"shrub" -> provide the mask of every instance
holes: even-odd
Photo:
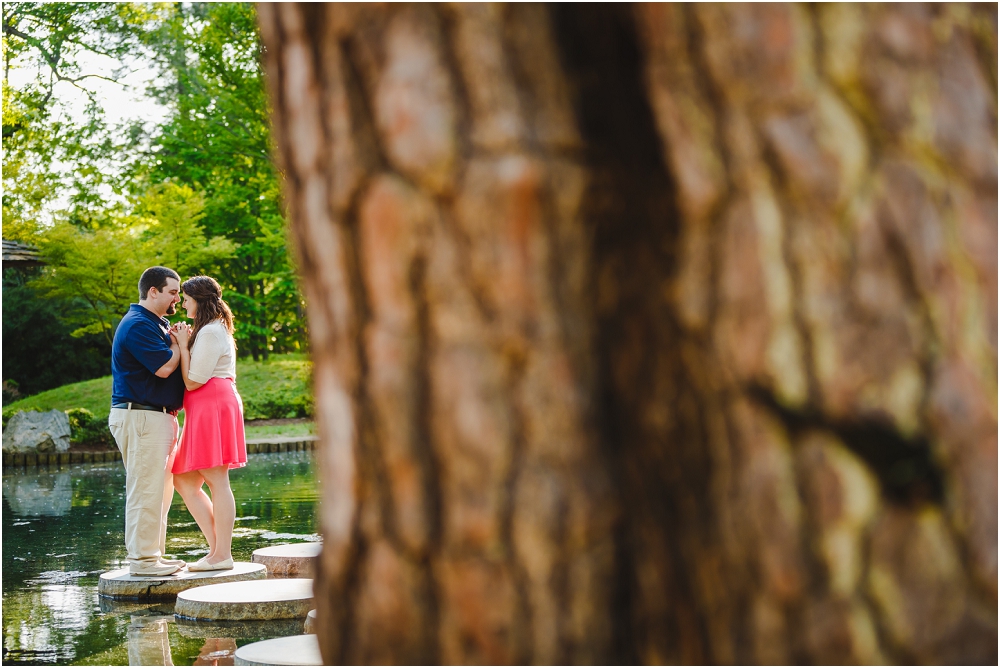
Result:
[[[111,445],[114,441],[107,424],[106,418],[97,417],[89,410],[82,408],[75,408],[65,411],[69,419],[71,431],[71,444]]]
[[[275,390],[268,390],[258,391],[249,396],[241,394],[244,404],[244,420],[308,417],[312,416],[314,409],[312,395],[288,388],[282,388]]]
[[[19,384],[13,380],[4,380],[2,384],[2,400],[4,405],[15,401],[21,398],[21,394],[19,391]]]
[[[31,408],[26,410],[21,408],[9,407],[3,409],[2,414],[2,425],[5,429],[9,420],[16,414],[20,412],[42,412],[37,409]]]
[[[21,286],[11,285],[5,273],[2,316],[2,351],[4,380],[17,382],[17,392],[22,396],[28,396],[67,384],[94,378],[109,373],[111,345],[102,334],[91,334],[75,337],[71,334],[73,328],[64,321],[66,314],[79,307],[76,302],[44,297],[30,285]],[[17,399],[5,392],[3,399],[4,405]]]

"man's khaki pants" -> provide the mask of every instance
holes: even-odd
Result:
[[[178,430],[177,418],[167,413],[132,409],[112,408],[109,415],[109,428],[122,454],[126,470],[125,538],[128,561],[133,569],[156,564],[165,551],[167,515],[173,495],[172,475],[169,471],[173,461]]]

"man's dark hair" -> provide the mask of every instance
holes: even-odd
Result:
[[[138,284],[140,301],[146,299],[149,289],[154,287],[159,291],[163,291],[167,283],[167,278],[173,278],[180,282],[180,274],[169,268],[161,266],[155,266],[146,269],[141,276]]]

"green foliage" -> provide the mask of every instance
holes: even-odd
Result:
[[[43,232],[39,240],[40,252],[48,264],[42,276],[35,283],[44,297],[64,301],[68,306],[61,318],[74,327],[71,335],[101,334],[111,344],[115,327],[120,319],[127,311],[131,302],[138,299],[138,278],[145,267],[149,265],[143,246],[131,230],[122,228],[103,228],[95,230],[84,230],[68,223],[59,223]]]
[[[220,262],[232,256],[237,246],[234,242],[221,236],[206,238],[203,225],[205,199],[203,194],[186,185],[181,185],[167,181],[149,188],[139,200],[133,229],[142,230],[143,248],[151,264],[159,264],[173,268],[183,277],[194,275],[216,273]]]
[[[234,312],[240,354],[266,358],[270,352],[303,350],[306,342],[301,299],[288,253],[278,174],[270,158],[269,106],[259,61],[261,48],[254,7],[248,3],[174,5],[173,12],[149,43],[163,74],[157,96],[171,104],[174,112],[154,137],[155,160],[146,161],[137,171],[154,184],[167,178],[205,192],[205,234],[224,236],[239,246],[216,276],[226,289],[226,298]]]
[[[19,395],[30,395],[62,385],[105,374],[110,366],[110,346],[105,337],[98,335],[71,336],[74,327],[66,323],[65,315],[79,306],[75,299],[40,298],[38,290],[31,284],[19,285],[5,275],[3,294],[2,325],[2,349],[4,381],[15,381]],[[9,403],[5,392],[4,403]]]
[[[288,389],[266,391],[259,394],[250,396],[244,399],[245,419],[292,418],[310,417],[315,407],[312,398]]]
[[[5,415],[21,410],[33,410],[48,411],[54,409],[66,411],[75,408],[83,408],[106,421],[109,412],[112,387],[112,376],[105,377],[69,384],[42,392],[10,404],[2,409]]]
[[[143,37],[157,21],[156,6],[133,3],[59,3],[11,2],[3,4],[3,52],[5,65],[3,95],[3,193],[4,237],[30,242],[40,230],[44,219],[51,219],[58,205],[62,218],[86,225],[94,214],[108,208],[106,189],[121,191],[121,159],[136,143],[129,138],[121,136],[105,123],[99,101],[87,84],[98,79],[118,79],[129,66],[141,47]],[[62,93],[76,88],[88,99],[82,116],[70,113]],[[98,58],[117,63],[110,77],[85,71],[82,62]],[[35,73],[28,82],[14,87],[9,84],[9,72],[19,70]]]
[[[268,362],[255,363],[248,361],[238,365],[237,380],[237,387],[244,404],[244,415],[246,419],[291,418],[312,416],[314,412],[314,404],[311,389],[311,363],[298,355],[273,356]]]
[[[299,421],[287,423],[268,425],[261,425],[251,424],[246,426],[245,430],[247,439],[263,438],[268,437],[284,437],[312,435],[316,433],[316,423],[312,421]]]
[[[2,382],[2,395],[4,404],[10,403],[22,397],[21,396],[19,385],[15,380],[9,379]]]
[[[95,75],[85,73],[77,60],[82,52],[89,52],[121,60],[137,46],[149,22],[155,19],[155,7],[138,3],[6,2],[3,7],[4,56],[10,60],[28,59],[47,69],[50,76],[37,82],[36,87],[50,95],[52,87],[61,81],[76,85]]]
[[[10,85],[3,85],[2,97],[4,158],[2,164],[3,191],[2,204],[4,237],[30,243],[36,240],[43,207],[55,194],[60,179],[51,166],[53,153],[57,144],[53,142],[54,127],[45,122],[31,122],[33,118],[44,114],[32,114],[25,100],[16,98]]]
[[[35,408],[25,409],[18,409],[11,406],[4,408],[2,412],[2,425],[5,429],[9,421],[14,415],[20,412],[42,412]]]
[[[135,215],[119,221],[103,221],[103,226],[92,229],[84,229],[69,223],[58,223],[38,235],[38,245],[47,265],[34,284],[46,298],[61,300],[67,304],[62,320],[74,326],[72,335],[101,334],[110,346],[116,325],[131,303],[138,300],[138,278],[146,267],[161,264],[176,269],[182,276],[213,272],[222,260],[232,255],[235,245],[222,237],[206,238],[199,222],[203,216],[203,197],[188,186],[166,183],[150,188],[139,200]]]
[[[270,158],[269,108],[259,60],[261,51],[254,6],[248,3],[4,3],[3,7],[3,46],[6,69],[3,91],[3,205],[4,237],[38,244],[49,265],[29,282],[39,297],[54,304],[53,332],[108,346],[117,323],[135,297],[140,271],[153,264],[171,266],[184,277],[200,273],[217,277],[234,312],[239,355],[265,360],[272,353],[304,351],[307,343],[302,300],[287,247],[285,219],[281,209],[279,176]],[[170,109],[165,123],[149,128],[138,122],[124,127],[110,127],[88,83],[97,77],[84,66],[96,56],[115,63],[114,80],[128,68],[152,62],[162,73],[148,92]],[[309,411],[307,402],[294,403],[278,391],[264,401],[262,411]],[[90,101],[83,115],[69,113],[61,91],[83,90]],[[9,85],[6,73],[36,69],[36,76],[27,84]],[[21,384],[31,373],[4,376]],[[22,356],[24,367],[40,357]],[[36,376],[47,372],[36,363]]]
[[[69,419],[71,430],[71,444],[99,444],[110,445],[115,442],[109,430],[107,416],[102,419],[97,417],[89,410],[82,408],[73,408],[65,411]]]

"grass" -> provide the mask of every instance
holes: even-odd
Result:
[[[101,378],[75,383],[50,390],[13,402],[3,407],[3,412],[7,414],[24,410],[50,411],[54,409],[67,410],[74,408],[85,408],[98,417],[102,416],[106,419],[110,410],[112,383],[111,375]]]
[[[237,361],[237,387],[244,401],[246,419],[308,417],[312,415],[311,373],[312,363],[302,354],[273,355],[267,362]],[[75,408],[85,408],[106,424],[110,406],[112,383],[111,375],[101,378],[70,384],[10,403],[2,408],[6,417],[20,410],[67,410]],[[306,433],[302,423],[252,428],[256,431],[271,429],[282,435],[300,435]],[[288,433],[281,433],[282,428],[289,429]]]
[[[313,412],[311,385],[312,363],[302,354],[287,354],[273,357],[267,362],[257,363],[250,361],[237,364],[237,388],[244,402],[244,414],[246,419],[263,419],[309,417]]]
[[[280,425],[274,425],[256,426],[252,424],[246,426],[245,431],[247,439],[253,439],[277,436],[298,436],[311,435],[316,433],[315,422],[309,421],[307,422],[298,422]]]

